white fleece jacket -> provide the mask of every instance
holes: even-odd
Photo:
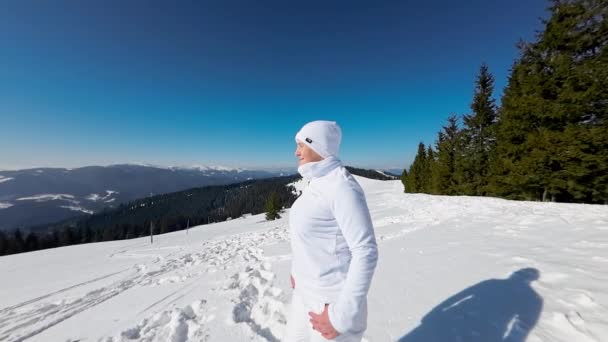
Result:
[[[289,219],[292,251],[292,275],[295,280],[295,290],[302,296],[329,304],[328,311],[330,322],[339,333],[357,333],[365,330],[367,326],[367,295],[376,265],[378,255],[376,241],[369,211],[363,190],[354,178],[336,157],[328,157],[321,161],[304,164],[297,169],[305,179],[310,181],[308,186],[292,206]]]

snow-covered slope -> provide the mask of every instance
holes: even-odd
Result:
[[[376,181],[357,177],[367,194],[379,245],[379,263],[369,296],[369,327],[364,339],[368,341],[468,341],[591,342],[608,341],[608,206],[520,202],[472,197],[451,197],[405,194],[399,181]],[[0,341],[187,341],[277,341],[283,339],[291,291],[288,285],[290,255],[287,211],[279,221],[267,222],[261,214],[154,237],[154,245],[148,238],[75,246],[11,256],[0,257]]]

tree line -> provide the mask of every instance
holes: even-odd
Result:
[[[510,199],[608,204],[608,52],[608,2],[601,0],[553,0],[549,8],[550,18],[544,21],[545,26],[533,43],[519,43],[520,55],[513,65],[499,107],[493,98],[494,79],[487,66],[483,63],[477,76],[470,112],[460,117],[452,113],[438,134],[434,146],[420,143],[414,160],[409,169],[404,170],[401,178],[406,192],[451,195],[497,196]]]
[[[236,218],[248,213],[255,215],[265,212],[267,199],[272,195],[274,203],[280,208],[290,207],[297,197],[295,189],[288,185],[300,177],[288,176],[256,180],[227,185],[210,186],[144,198],[120,205],[117,209],[103,211],[93,215],[31,228],[27,233],[19,229],[9,232],[0,232],[0,255],[4,255],[86,243],[128,239],[149,236],[151,228],[153,234],[162,234],[185,229],[190,226],[202,225]]]

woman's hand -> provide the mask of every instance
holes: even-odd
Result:
[[[295,281],[292,275],[290,275],[290,281],[292,289],[295,289]]]
[[[318,331],[325,338],[329,340],[336,338],[339,334],[335,329],[331,323],[328,316],[328,304],[325,304],[324,310],[321,314],[317,314],[313,312],[309,312],[310,322],[312,325],[313,329]]]

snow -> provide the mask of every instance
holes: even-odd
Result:
[[[491,198],[434,196],[419,194],[404,194],[400,181],[378,181],[357,177],[366,193],[379,244],[379,262],[369,295],[369,318],[365,341],[399,341],[406,342],[440,341],[596,342],[608,340],[608,207],[595,205],[518,202]],[[2,290],[0,297],[0,341],[59,341],[278,341],[284,337],[291,290],[289,286],[290,254],[288,227],[289,209],[277,221],[265,221],[263,214],[156,236],[153,244],[146,238],[74,246],[1,257]],[[296,189],[303,189],[305,182],[295,182]]]
[[[57,200],[72,203],[70,204],[59,206],[62,208],[68,209],[73,211],[77,211],[89,214],[93,214],[93,211],[87,209],[80,206],[79,207],[80,201],[76,200],[73,195],[65,194],[41,194],[33,196],[18,198],[17,201],[34,201],[38,202],[53,201]],[[104,197],[100,197],[96,194],[91,194],[86,198],[93,201],[100,199],[106,199],[110,195],[109,193]]]
[[[50,201],[55,200],[74,201],[74,197],[73,195],[65,194],[41,194],[37,195],[34,195],[34,196],[18,198],[17,200],[20,201],[33,200],[37,202]]]
[[[94,193],[93,193],[84,198],[88,199],[86,200],[94,201],[98,201],[102,199],[103,197],[101,195]]]
[[[6,182],[14,179],[15,178],[9,177],[0,176],[0,183]]]
[[[303,190],[307,187],[308,183],[308,181],[303,178],[301,178],[296,181],[292,183],[289,183],[288,186],[292,186],[295,190],[292,191],[292,193],[298,196],[301,194]]]
[[[110,197],[114,194],[116,194],[119,192],[112,190],[106,190],[105,194],[102,194],[92,193],[85,197],[87,200],[95,202],[98,201],[102,201],[107,203],[116,200]]]
[[[164,169],[168,168],[164,166],[151,163],[143,162],[129,162],[125,163],[122,163],[110,164],[104,167],[111,167],[130,166],[138,166],[148,167]]]
[[[385,172],[381,170],[374,170],[378,173],[384,176],[389,177],[393,179],[397,178],[393,175],[388,174]]]
[[[59,207],[64,208],[74,211],[77,211],[82,212],[88,214],[93,214],[93,211],[74,205],[65,205]]]
[[[8,202],[0,202],[0,209],[5,209],[10,207],[14,205]]]
[[[244,171],[243,169],[230,167],[219,165],[192,165],[190,166],[172,166],[168,167],[169,169],[176,170],[194,170],[202,172],[212,171],[231,172],[235,172],[240,173]]]

